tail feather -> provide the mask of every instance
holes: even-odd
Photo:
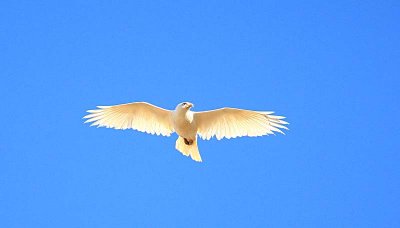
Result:
[[[192,145],[186,145],[184,141],[184,138],[180,137],[179,136],[176,142],[176,149],[182,153],[183,155],[188,156],[190,155],[192,159],[198,162],[202,162],[202,160],[199,152],[197,143],[197,139],[195,140],[194,141]]]

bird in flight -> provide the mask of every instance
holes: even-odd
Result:
[[[189,156],[194,160],[198,162],[202,161],[198,148],[197,141],[197,136],[205,140],[209,140],[214,136],[219,140],[223,138],[227,139],[245,136],[251,137],[268,135],[277,132],[284,134],[281,129],[289,129],[284,125],[288,122],[282,121],[286,117],[273,115],[273,112],[259,111],[255,111],[233,108],[223,108],[214,110],[199,112],[190,111],[194,104],[187,102],[178,103],[174,111],[161,108],[146,102],[135,102],[111,106],[97,106],[98,109],[86,111],[90,114],[83,117],[86,119],[85,123],[92,122],[91,126],[104,127],[118,129],[132,129],[147,133],[165,136],[169,136],[176,131],[179,137],[176,142],[176,149],[184,155]]]

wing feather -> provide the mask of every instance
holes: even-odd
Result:
[[[86,119],[85,123],[92,123],[91,126],[103,127],[126,130],[127,129],[132,129],[151,134],[170,136],[174,131],[173,125],[171,120],[172,112],[170,111],[145,102],[133,102],[135,103],[130,103],[112,106],[97,106],[98,109],[86,111],[90,114],[83,117]]]
[[[288,122],[281,120],[286,117],[272,115],[274,112],[256,111],[232,108],[224,108],[220,109],[202,112],[194,112],[194,120],[198,128],[198,133],[201,138],[208,140],[215,136],[219,140],[223,138],[233,138],[245,136],[253,137],[274,134],[274,132],[285,133],[280,129],[289,129],[284,125]]]

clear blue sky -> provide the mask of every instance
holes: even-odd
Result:
[[[0,145],[0,227],[292,227],[400,227],[400,120],[399,93],[400,79],[400,1],[250,1],[87,1],[70,1],[0,1],[0,84],[1,118]],[[99,105],[111,105],[134,101],[146,101],[172,110],[180,101],[192,101],[197,111],[227,106],[263,110],[272,110],[288,117],[290,130],[286,135],[228,140],[199,141],[204,163],[196,163],[174,150],[176,137],[157,137],[130,130],[122,131],[90,127],[81,121],[85,111]]]

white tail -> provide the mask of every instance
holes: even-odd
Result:
[[[186,145],[184,141],[184,138],[180,137],[179,136],[176,142],[176,149],[182,153],[183,155],[188,156],[190,155],[192,159],[198,162],[202,162],[202,160],[199,152],[197,143],[197,139],[194,140],[192,145]]]

